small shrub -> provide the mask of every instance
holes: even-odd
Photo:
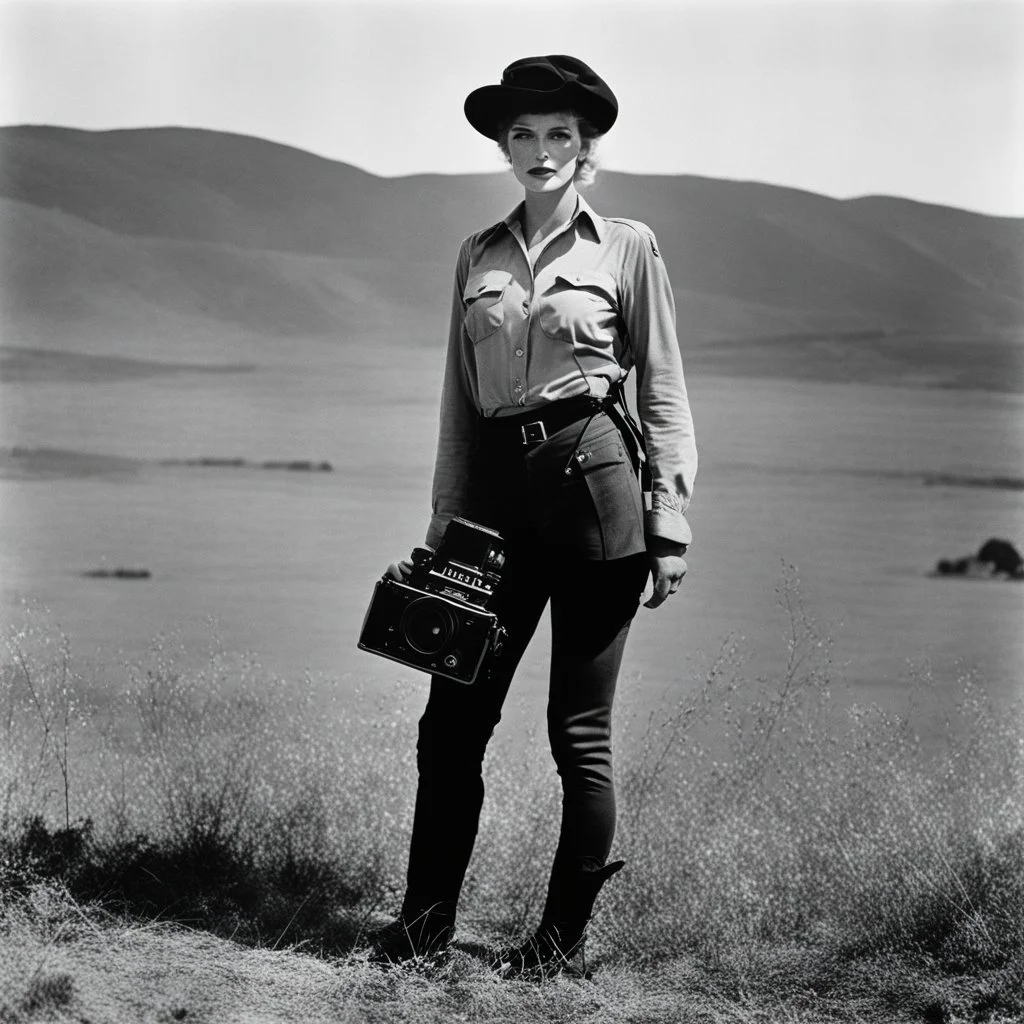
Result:
[[[39,972],[32,978],[27,992],[21,1001],[21,1009],[26,1013],[35,1014],[51,1010],[59,1010],[69,1006],[74,996],[74,980],[69,974],[60,972]]]

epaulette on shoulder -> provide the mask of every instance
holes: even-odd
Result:
[[[604,217],[605,222],[624,225],[630,228],[646,241],[655,256],[660,257],[656,239],[652,230],[649,226],[642,222],[625,218],[617,217]]]

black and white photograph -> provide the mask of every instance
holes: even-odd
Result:
[[[0,1021],[12,1024],[1013,1024],[1024,1021],[1024,1],[989,0],[0,0]]]

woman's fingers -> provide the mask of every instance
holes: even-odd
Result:
[[[651,597],[643,605],[651,609],[659,607],[671,595],[676,593],[687,570],[686,562],[681,556],[675,555],[662,556],[652,555],[650,559],[653,585],[653,591]]]
[[[401,582],[408,578],[413,569],[413,562],[409,559],[404,559],[397,562],[391,563],[386,570],[385,575],[397,581]]]
[[[646,608],[653,609],[659,607],[667,598],[672,592],[670,589],[670,583],[664,578],[654,580],[653,590],[652,595],[644,605]]]

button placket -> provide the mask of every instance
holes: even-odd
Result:
[[[520,405],[525,403],[526,384],[525,379],[525,366],[523,362],[526,350],[526,341],[513,342],[514,347],[512,351],[515,357],[511,366],[511,371],[515,375],[512,380],[512,398]],[[530,306],[529,301],[524,301],[523,306],[528,316]],[[529,327],[529,318],[525,327],[526,336],[528,337]]]
[[[525,365],[518,362],[525,359],[526,351],[528,345],[527,340],[523,340],[515,344],[514,351],[515,360],[512,365],[512,371],[515,375],[512,379],[512,398],[516,405],[525,406],[526,396]],[[517,239],[529,270],[531,286],[531,293],[523,295],[522,310],[525,321],[523,328],[526,339],[528,339],[532,314],[532,302],[536,287],[536,280],[534,271],[522,242]]]
[[[522,309],[527,321],[525,325],[525,332],[527,339],[529,336],[531,313],[531,306],[532,296],[528,296],[522,303]],[[515,357],[522,359],[525,355],[525,342],[518,343],[514,350]]]

